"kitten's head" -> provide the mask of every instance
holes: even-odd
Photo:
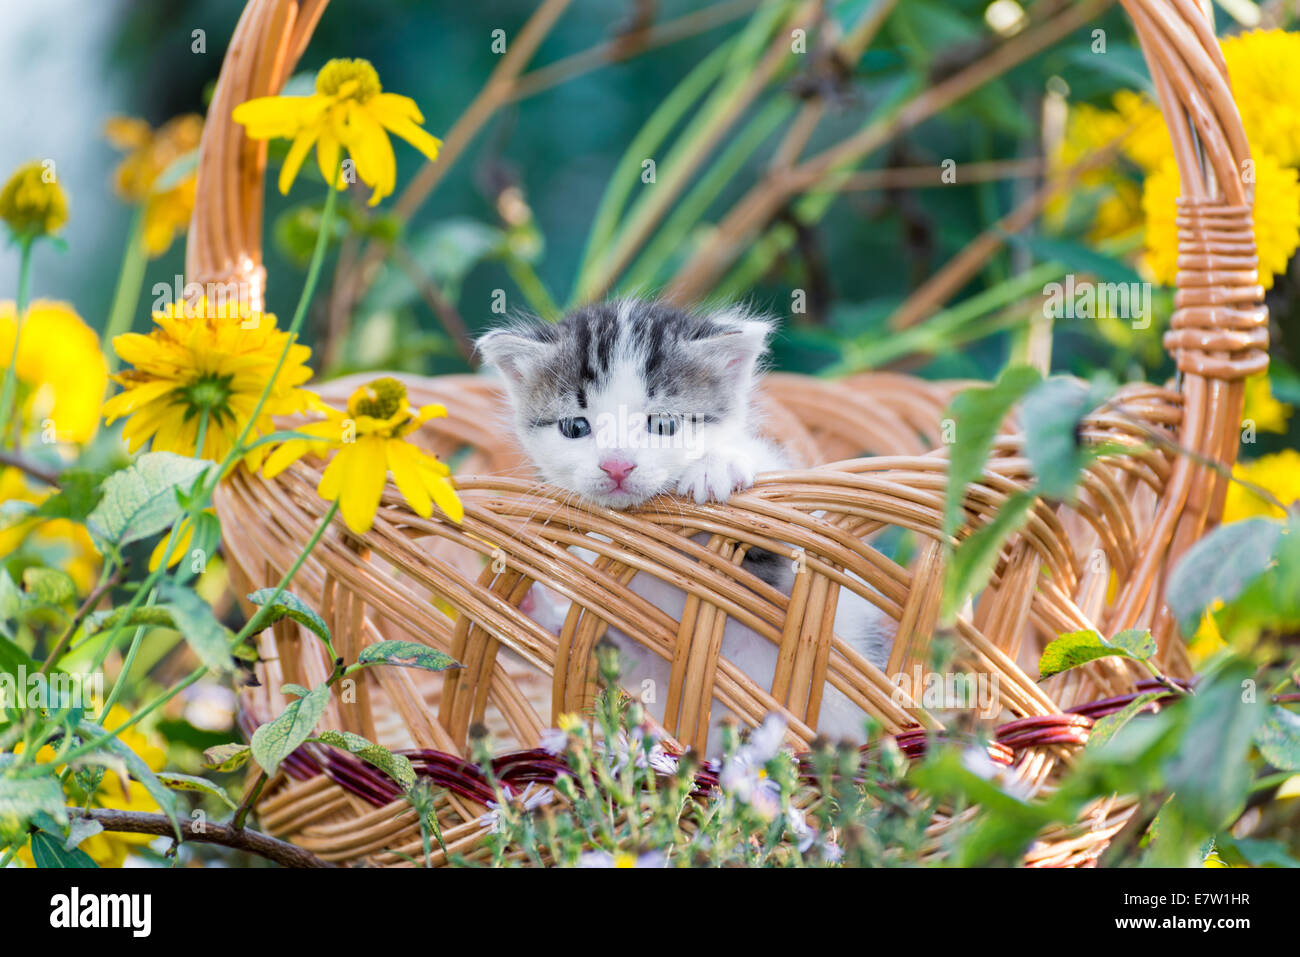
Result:
[[[594,503],[625,509],[674,488],[687,466],[721,442],[747,431],[753,386],[771,327],[770,322],[735,309],[711,313],[690,313],[662,303],[624,300],[579,308],[557,323],[520,324],[488,333],[477,344],[482,356],[503,374],[518,439],[545,480]]]

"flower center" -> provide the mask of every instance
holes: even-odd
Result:
[[[231,384],[232,376],[210,376],[197,379],[181,390],[189,407],[197,411],[217,411],[224,409],[231,394]]]
[[[353,393],[348,404],[348,413],[354,417],[363,415],[386,421],[406,406],[407,394],[404,385],[396,379],[386,377],[374,380]]]
[[[317,93],[328,96],[353,99],[362,104],[381,91],[382,87],[376,70],[367,59],[331,59],[317,74],[315,86]]]

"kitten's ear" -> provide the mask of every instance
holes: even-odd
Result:
[[[746,315],[738,316],[724,314],[716,319],[726,330],[698,341],[701,355],[708,356],[710,361],[722,366],[726,375],[738,382],[746,382],[753,376],[767,350],[768,340],[775,326],[771,321]]]
[[[496,367],[503,375],[511,387],[521,384],[539,364],[543,362],[552,348],[551,344],[529,335],[508,329],[500,329],[488,333],[476,341],[476,350],[486,363]]]

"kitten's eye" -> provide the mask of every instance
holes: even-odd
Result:
[[[677,429],[677,417],[666,414],[652,414],[647,417],[647,430],[651,435],[670,436],[674,435]]]
[[[581,417],[560,419],[558,423],[558,429],[563,436],[570,439],[575,439],[587,436],[592,431],[588,419]]]

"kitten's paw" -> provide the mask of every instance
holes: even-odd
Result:
[[[680,496],[693,498],[699,505],[709,501],[726,502],[732,492],[749,487],[753,484],[756,472],[753,458],[745,452],[732,449],[721,449],[704,456],[689,466],[678,483],[677,492]]]

